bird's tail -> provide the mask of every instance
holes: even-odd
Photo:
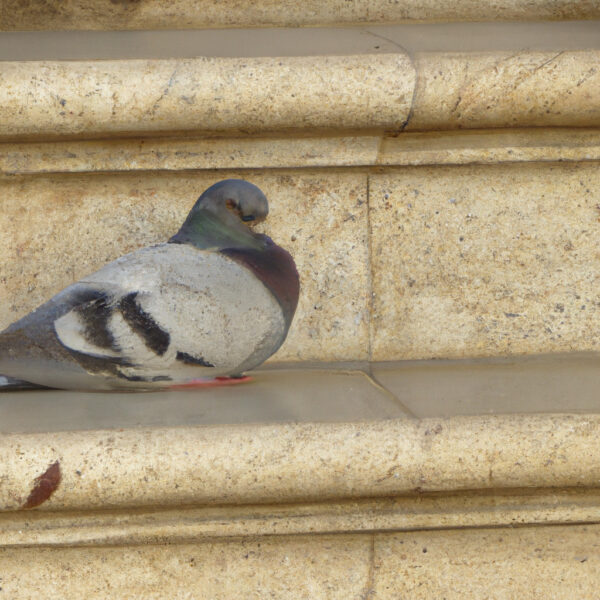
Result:
[[[0,392],[22,390],[42,389],[46,389],[45,386],[41,386],[36,384],[21,380],[5,376],[0,375]]]

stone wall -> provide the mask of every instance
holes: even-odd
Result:
[[[242,177],[259,185],[269,197],[271,213],[261,228],[294,255],[301,278],[301,299],[288,340],[251,385],[210,392],[105,395],[55,391],[0,396],[0,598],[363,598],[595,598],[599,585],[599,455],[600,207],[600,36],[589,35],[600,22],[572,23],[553,41],[564,20],[600,18],[598,3],[536,0],[532,2],[270,2],[169,1],[0,2],[0,45],[37,39],[31,30],[103,30],[208,28],[226,40],[204,57],[109,60],[1,61],[0,69],[0,329],[30,311],[59,290],[120,255],[171,237],[202,190],[223,177]],[[250,32],[269,46],[274,26],[302,32],[304,46],[235,57],[227,44]],[[451,20],[480,36],[469,51],[416,41]],[[486,44],[485,28],[468,22],[514,20],[501,31],[522,33]],[[528,36],[527,21],[545,21],[534,26],[545,34],[543,45]]]
[[[58,290],[125,252],[169,238],[202,190],[218,179],[239,175],[260,185],[271,199],[272,213],[264,229],[292,252],[299,266],[303,293],[290,337],[273,361],[345,361],[472,357],[598,349],[598,275],[595,263],[600,213],[596,197],[600,151],[600,74],[596,68],[598,50],[440,55],[433,53],[251,59],[2,63],[0,116],[2,211],[0,327],[18,319]]]

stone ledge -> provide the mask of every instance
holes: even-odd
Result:
[[[3,141],[69,137],[81,138],[154,136],[185,132],[182,136],[222,133],[239,136],[251,133],[303,132],[377,131],[472,129],[541,126],[564,127],[600,127],[600,72],[597,68],[600,50],[547,52],[417,53],[412,60],[405,54],[230,59],[214,58],[77,62],[3,62],[0,77],[0,137]]]
[[[0,138],[15,139],[65,136],[100,137],[123,135],[150,135],[176,131],[187,132],[266,132],[274,130],[347,129],[379,128],[397,130],[406,122],[413,93],[415,76],[410,58],[403,54],[378,55],[260,58],[206,58],[171,60],[139,60],[74,62],[0,62]]]
[[[131,29],[165,29],[285,26],[311,26],[345,24],[420,22],[426,21],[561,20],[591,19],[600,17],[600,8],[592,1],[574,3],[568,0],[536,0],[525,3],[517,0],[474,2],[470,0],[446,1],[428,0],[404,0],[393,3],[383,0],[360,0],[350,3],[343,0],[330,0],[326,3],[315,0],[299,3],[292,1],[261,0],[253,5],[253,10],[249,11],[245,3],[234,1],[205,0],[200,2],[177,0],[165,4],[155,0],[144,0],[127,3],[110,2],[106,0],[61,2],[53,0],[42,3],[23,3],[17,0],[4,0],[0,14],[0,30]]]
[[[599,448],[600,415],[499,415],[415,420],[407,419],[359,423],[318,423],[167,428],[27,434],[7,434],[0,436],[0,462],[3,466],[3,485],[0,491],[0,511],[14,511],[32,505],[43,511],[219,504],[280,503],[391,496],[418,492],[531,488],[596,487],[600,476]]]

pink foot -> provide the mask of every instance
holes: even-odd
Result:
[[[170,386],[170,389],[196,389],[214,387],[218,387],[236,385],[252,381],[253,378],[249,376],[235,377],[231,377],[221,376],[223,377],[209,378],[202,378],[191,380],[185,383]]]

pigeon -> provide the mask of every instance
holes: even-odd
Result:
[[[140,249],[123,256],[68,287],[0,333],[0,387],[42,387],[79,390],[143,390],[169,388],[239,378],[274,354],[285,340],[295,312],[299,295],[299,276],[292,256],[265,235],[252,231],[246,223],[263,220],[268,215],[268,203],[263,191],[248,181],[228,178],[211,186],[199,197],[180,229],[168,242]]]

